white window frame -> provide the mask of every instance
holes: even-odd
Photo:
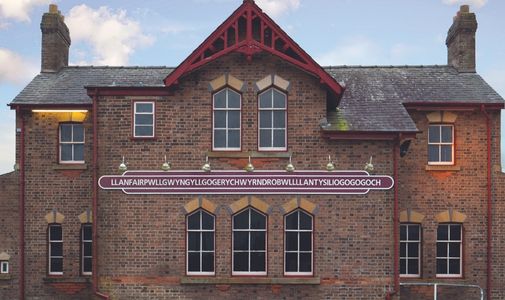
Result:
[[[0,264],[0,274],[8,274],[9,272],[9,262],[7,261],[1,261]]]
[[[268,260],[268,229],[267,231],[268,223],[268,217],[261,212],[251,207],[249,207],[239,212],[238,212],[232,216],[232,275],[245,276],[267,276]],[[257,252],[265,252],[265,271],[234,271],[234,254],[237,252],[245,252],[249,253],[248,258],[248,269],[251,270],[251,258],[250,253]],[[248,246],[249,250],[234,250],[234,232],[248,232],[248,237],[249,241]],[[251,232],[265,232],[265,250],[251,250]],[[249,211],[249,224],[248,229],[236,229],[234,224],[234,220],[235,216],[244,212],[245,211]],[[251,229],[251,211],[253,210],[262,215],[265,219],[265,229]]]
[[[437,225],[440,226],[448,226],[448,240],[439,240],[437,231],[437,240],[436,244],[438,247],[438,243],[447,243],[447,253],[445,257],[439,257],[437,252],[436,260],[435,260],[437,272],[436,277],[439,278],[461,278],[463,274],[463,228],[462,224],[458,223],[444,223]],[[447,262],[447,271],[449,271],[450,264],[449,263],[450,259],[449,252],[450,250],[449,243],[459,242],[460,246],[459,261],[459,274],[442,274],[438,273],[438,259],[445,259]],[[450,240],[451,235],[450,230],[451,226],[453,226],[457,224],[460,228],[460,235],[459,240]],[[436,230],[438,231],[438,226]]]
[[[207,276],[211,276],[215,275],[216,256],[215,254],[216,244],[215,246],[216,241],[215,230],[215,215],[212,214],[202,209],[199,209],[189,214],[186,218],[186,274],[192,276],[190,275]],[[202,253],[212,253],[214,256],[214,261],[213,270],[215,271],[209,272],[201,271],[197,272],[193,271],[189,271],[189,253],[200,253],[200,271],[202,268]],[[201,214],[200,218],[200,229],[189,229],[189,225],[188,218],[192,215],[199,212],[204,212],[208,214],[212,217],[213,225],[213,230],[207,229],[203,229],[203,219]],[[189,232],[195,232],[199,233],[200,239],[200,249],[197,251],[193,250],[189,250]],[[212,232],[214,237],[213,240],[214,242],[212,251],[208,250],[202,250],[203,245],[202,241],[204,232]]]
[[[428,165],[454,165],[455,150],[454,143],[455,138],[454,133],[454,125],[452,124],[429,124],[428,131],[428,146],[433,145],[438,147],[439,155],[439,161],[430,161],[429,155],[429,151],[428,154]],[[442,158],[441,152],[442,146],[447,146],[450,145],[451,147],[451,161],[449,162],[441,161],[441,156]],[[429,131],[430,133],[429,128],[433,126],[434,127],[435,126],[439,128],[440,142],[430,142]],[[450,127],[451,129],[452,142],[442,142],[442,127]]]
[[[287,115],[287,94],[284,92],[274,87],[270,87],[264,91],[259,94],[257,98],[258,112],[258,138],[257,145],[259,151],[287,151],[287,141],[288,133],[287,122],[288,124]],[[272,89],[272,103],[273,103],[273,99],[274,95],[273,91],[277,91],[285,96],[284,99],[285,103],[284,108],[274,108],[273,106],[270,108],[261,108],[260,97],[264,94],[271,91]],[[266,130],[270,130],[271,134],[272,143],[272,147],[260,147],[261,135],[261,129]],[[274,130],[278,130],[281,129],[285,131],[284,143],[285,147],[274,147]],[[272,124],[270,128],[261,128],[261,111],[270,111],[272,116]],[[274,127],[274,111],[284,111],[284,116],[285,120],[284,127]]]
[[[85,160],[75,160],[74,157],[75,153],[74,149],[74,145],[85,145],[85,129],[83,124],[81,123],[60,123],[59,126],[59,163],[64,164],[81,164],[85,163]],[[72,145],[72,160],[62,160],[62,145]],[[62,141],[62,133],[61,135],[62,126],[71,126],[71,141],[67,141],[67,142]],[[82,142],[78,142],[74,141],[74,126],[82,126],[83,130],[83,138]],[[83,159],[84,157],[84,152],[85,152],[83,148]]]
[[[406,266],[407,274],[402,274],[400,270],[400,277],[405,278],[419,278],[421,275],[421,225],[416,223],[401,223],[399,227],[404,226],[406,227],[406,240],[402,240],[400,236],[400,248],[403,242],[407,244],[406,255],[405,257],[400,256],[400,262],[402,259],[406,260]],[[417,258],[418,260],[418,272],[419,273],[415,274],[408,273],[408,260],[412,258]],[[410,240],[409,237],[409,228],[415,226],[419,228],[419,233],[418,240]],[[409,256],[408,248],[409,250],[408,244],[414,244],[412,243],[417,243],[418,249],[418,255],[417,257],[411,256],[413,257]]]
[[[227,87],[216,92],[212,96],[212,147],[213,151],[240,151],[242,146],[241,141],[242,143],[242,95],[234,90]],[[228,147],[228,139],[229,135],[228,132],[230,129],[228,125],[228,111],[239,111],[239,147]],[[226,130],[226,147],[215,147],[215,141],[214,143],[215,135],[215,130]],[[215,111],[226,111],[226,127],[221,128],[221,127],[215,128]],[[215,95],[225,90],[226,96],[226,108],[215,108]],[[228,101],[228,96],[230,92],[238,94],[240,98],[240,104],[239,108],[229,108]],[[235,130],[237,128],[230,128]]]
[[[314,235],[313,231],[314,227],[314,218],[312,214],[308,213],[301,209],[298,209],[284,216],[284,276],[312,276],[314,271],[314,247],[313,243]],[[286,253],[296,253],[298,258],[297,266],[299,271],[300,267],[300,253],[310,253],[311,257],[311,272],[299,272],[301,271],[293,272],[287,272],[286,269],[287,265],[286,264]],[[286,224],[286,218],[293,213],[304,213],[311,218],[311,230],[304,229],[300,229],[300,218],[298,218],[298,229],[287,229]],[[300,251],[300,232],[311,232],[311,251]],[[299,250],[293,251],[289,251],[285,248],[287,248],[287,232],[296,232],[298,237],[298,242],[297,249]]]
[[[48,233],[48,242],[49,246],[48,251],[48,270],[49,275],[63,275],[63,253],[62,254],[62,256],[53,256],[51,252],[51,243],[61,243],[62,245],[62,252],[63,252],[63,229],[61,225],[62,224],[49,224]],[[51,269],[51,262],[54,257],[54,259],[58,258],[62,258],[62,271],[60,272],[53,272]],[[52,226],[57,226],[61,228],[61,232],[62,234],[61,240],[52,240],[51,237],[51,227],[54,227]]]
[[[133,119],[133,137],[136,138],[153,138],[155,137],[156,125],[155,127],[156,122],[155,115],[156,110],[155,109],[155,102],[153,101],[134,101],[133,104],[134,108]],[[137,119],[137,115],[152,115],[152,124],[137,124],[136,117]],[[153,128],[152,135],[136,135],[136,127],[152,127]],[[137,112],[137,104],[151,104],[152,106],[152,112]]]
[[[93,241],[92,238],[88,240],[85,239],[84,230],[85,227],[90,227],[92,231],[92,224],[90,223],[85,223],[81,225],[81,271],[82,275],[92,275],[92,271],[84,271],[85,261],[86,258],[88,258],[92,259],[92,255],[90,256],[85,256],[84,251],[84,245],[87,243],[91,243],[92,248],[93,247],[92,245]]]

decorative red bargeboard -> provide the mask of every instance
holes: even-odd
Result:
[[[199,171],[127,171],[121,175],[106,175],[101,177],[98,182],[99,186],[105,190],[121,190],[127,194],[365,194],[372,190],[387,190],[393,187],[394,182],[392,177],[383,175],[370,175],[367,171],[334,171],[330,172],[318,171],[296,171],[292,172],[278,171],[256,171],[252,172],[240,171],[213,171],[209,172]]]

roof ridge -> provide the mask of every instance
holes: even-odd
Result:
[[[77,65],[70,65],[72,66],[68,66],[61,68],[64,69],[82,69],[86,68],[95,69],[173,69],[176,67],[164,66],[109,66],[107,65],[103,66],[85,65],[87,66]]]
[[[434,64],[430,65],[347,65],[327,66],[323,66],[324,69],[335,69],[354,68],[406,68],[452,68],[452,67],[448,65],[443,65]]]

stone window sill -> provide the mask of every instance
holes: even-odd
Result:
[[[185,284],[189,285],[193,284],[197,284],[222,285],[320,285],[320,277],[304,277],[306,278],[298,277],[294,278],[284,277],[270,278],[272,277],[191,277],[187,276],[185,277],[181,277],[181,284]]]
[[[460,166],[452,165],[426,165],[426,171],[460,171],[461,169],[461,167]]]
[[[70,170],[87,170],[87,164],[83,163],[85,164],[56,164],[53,166],[53,170],[65,170],[63,171]]]
[[[0,281],[3,280],[11,280],[12,278],[11,274],[0,274]]]
[[[89,283],[91,282],[91,278],[87,277],[73,277],[71,278],[67,277],[63,277],[55,275],[56,276],[48,276],[44,278],[43,279],[44,283]]]
[[[207,151],[207,156],[210,158],[248,158],[249,156],[252,158],[288,158],[291,156],[291,152],[264,152],[252,151],[248,152],[234,151]]]

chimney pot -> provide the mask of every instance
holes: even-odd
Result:
[[[55,4],[50,4],[49,7],[49,13],[55,14],[58,13],[58,6]]]
[[[470,12],[469,5],[461,5],[460,8],[460,12],[464,13],[468,13]]]

